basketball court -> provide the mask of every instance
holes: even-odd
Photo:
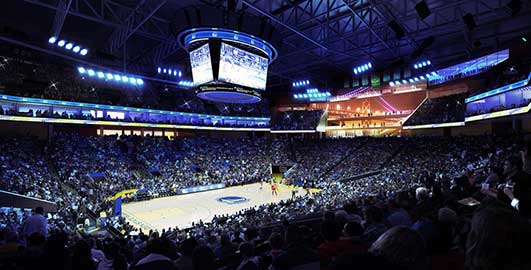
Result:
[[[204,222],[210,222],[215,215],[233,214],[243,209],[268,203],[277,202],[291,198],[291,188],[284,185],[280,185],[278,196],[272,196],[271,187],[268,183],[264,183],[263,189],[260,191],[260,183],[231,187],[222,189],[174,196],[154,199],[148,201],[134,202],[122,205],[122,213],[133,226],[147,230],[151,229],[160,231],[164,228],[173,228],[177,227],[182,228],[190,227],[192,223],[201,220]],[[306,191],[299,190],[298,195],[303,195]]]

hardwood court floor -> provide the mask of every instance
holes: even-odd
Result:
[[[204,222],[210,222],[214,215],[230,214],[238,212],[242,209],[287,199],[291,198],[291,188],[281,185],[278,196],[273,196],[269,184],[264,183],[263,190],[260,190],[260,183],[256,183],[247,185],[231,187],[223,189],[159,198],[147,201],[129,203],[122,206],[122,212],[129,222],[135,226],[144,230],[154,229],[159,231],[164,228],[175,227],[183,228],[190,227],[192,223],[201,220]],[[218,198],[233,196],[247,198],[246,202],[231,204],[217,201]],[[301,195],[302,191],[298,194]]]

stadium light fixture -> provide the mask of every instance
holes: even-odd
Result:
[[[78,71],[80,74],[84,74],[86,71],[87,70],[83,67],[78,67]]]
[[[81,48],[79,46],[75,46],[72,50],[73,52],[78,53],[79,52]]]
[[[57,41],[57,38],[52,36],[52,38],[51,36],[48,40],[48,43],[53,44]]]
[[[91,77],[95,75],[95,71],[91,69],[90,70],[89,68],[87,72],[90,77],[91,75]]]
[[[62,47],[66,44],[66,41],[62,40],[60,40],[57,44],[57,46]]]
[[[84,56],[88,54],[88,49],[82,49],[80,52],[81,55]]]
[[[98,72],[97,73],[98,78],[104,78],[105,76],[103,72],[100,71]]]
[[[390,87],[391,86],[395,86],[394,82],[390,81],[392,82],[389,82]]]
[[[70,50],[73,48],[73,43],[68,43],[65,45],[65,49]]]
[[[526,37],[522,37],[522,41],[524,42],[528,42],[527,41]]]
[[[159,73],[160,75],[161,71],[161,67],[158,67],[157,69],[157,73]]]

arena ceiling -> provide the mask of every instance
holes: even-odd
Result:
[[[352,73],[352,68],[370,61],[376,70],[401,65],[411,65],[416,61],[428,59],[437,67],[441,67],[502,48],[510,41],[529,33],[531,25],[531,1],[491,0],[424,0],[431,13],[423,20],[414,7],[420,0],[205,0],[198,1],[181,0],[3,0],[0,6],[0,23],[3,28],[1,39],[5,42],[15,40],[45,48],[49,36],[56,35],[78,41],[91,49],[90,61],[104,65],[110,65],[133,72],[150,73],[159,65],[179,65],[186,68],[189,64],[187,54],[176,42],[178,32],[190,27],[201,25],[219,26],[228,25],[238,25],[242,31],[249,29],[272,41],[279,51],[279,58],[270,66],[269,88],[287,90],[292,80],[309,79],[323,87],[337,87],[345,77]],[[476,24],[474,28],[468,28],[462,17],[470,13]],[[510,3],[521,2],[519,13],[514,14]],[[392,21],[403,31],[402,36],[390,27]]]

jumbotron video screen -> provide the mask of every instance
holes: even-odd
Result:
[[[190,54],[190,58],[192,70],[192,75],[193,81],[195,85],[199,85],[213,80],[213,71],[211,59],[210,52],[209,44],[206,44],[189,53]]]
[[[269,62],[268,59],[224,43],[221,44],[219,75],[219,80],[260,90],[265,90],[267,78],[267,70]]]

